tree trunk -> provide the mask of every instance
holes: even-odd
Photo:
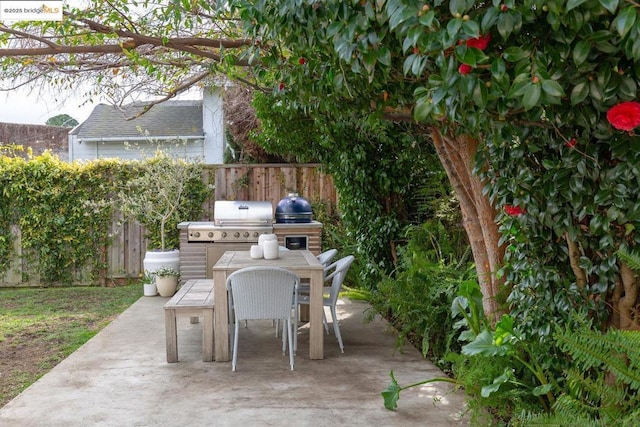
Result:
[[[626,330],[640,330],[640,325],[634,316],[637,305],[640,288],[640,284],[638,280],[638,276],[628,267],[626,263],[622,262],[620,264],[620,270],[621,282],[618,286],[622,285],[623,291],[622,297],[618,301],[619,324],[618,328]]]
[[[445,136],[437,128],[430,128],[431,136],[438,155],[459,200],[463,219],[463,225],[468,236],[476,267],[479,282],[483,295],[483,305],[486,316],[492,321],[500,315],[500,308],[496,298],[504,281],[495,275],[503,262],[504,248],[499,245],[499,231],[495,220],[496,212],[489,200],[482,192],[484,184],[473,172],[475,155],[478,148],[478,141],[468,136],[459,136],[455,137]]]

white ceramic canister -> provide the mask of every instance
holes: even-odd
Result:
[[[279,256],[279,244],[277,240],[267,240],[262,244],[263,251],[263,255],[265,259],[277,259]]]
[[[277,235],[275,234],[261,234],[258,239],[258,243],[259,245],[263,245],[265,241],[272,240],[276,240],[277,242]]]
[[[252,245],[250,248],[250,257],[253,259],[259,259],[263,258],[263,247],[260,245]]]

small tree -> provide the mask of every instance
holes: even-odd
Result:
[[[152,245],[164,251],[173,243],[168,237],[168,227],[173,224],[177,224],[185,210],[182,206],[186,200],[190,200],[193,205],[201,206],[208,192],[206,185],[202,181],[202,163],[176,159],[162,150],[158,149],[153,157],[146,159],[141,163],[140,174],[124,184],[116,199],[125,218],[134,220],[145,226],[150,233]]]

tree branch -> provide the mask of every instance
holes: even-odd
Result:
[[[581,290],[585,287],[587,282],[586,275],[583,269],[579,266],[580,262],[581,253],[577,243],[572,240],[565,231],[564,236],[567,243],[568,247],[570,266],[573,271],[576,278],[576,283],[577,287]]]
[[[166,38],[142,35],[130,30],[118,29],[84,18],[79,19],[65,11],[65,16],[76,20],[95,32],[110,35],[115,35],[126,40],[118,44],[81,45],[69,46],[60,45],[45,38],[6,27],[0,25],[0,31],[16,35],[26,39],[37,40],[48,47],[32,48],[18,48],[0,49],[0,57],[29,56],[42,56],[62,54],[90,54],[123,53],[127,50],[132,50],[144,45],[149,45],[192,54],[219,62],[221,59],[219,54],[207,48],[219,49],[223,48],[230,49],[251,45],[251,41],[247,39],[217,39],[194,37],[186,37]],[[243,66],[249,65],[247,61],[236,61],[236,65]]]
[[[59,47],[59,45],[50,41],[47,38],[36,36],[32,34],[21,31],[11,28],[7,27],[4,25],[0,24],[0,32],[4,32],[10,34],[16,35],[28,39],[32,39],[40,42],[51,47],[51,48],[55,48]]]
[[[154,106],[170,99],[174,97],[181,92],[193,86],[193,85],[209,76],[209,72],[204,72],[192,77],[192,78],[185,81],[180,85],[173,89],[169,91],[167,95],[162,98],[157,99],[149,102],[145,106],[140,112],[131,117],[126,117],[125,120],[132,120],[137,118],[141,116],[150,110]]]

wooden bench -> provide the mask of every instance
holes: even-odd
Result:
[[[208,362],[213,361],[214,339],[213,327],[214,325],[214,303],[213,280],[196,279],[192,279],[187,281],[171,299],[164,305],[165,313],[166,347],[167,363],[173,363],[178,362],[177,329],[177,316],[192,316],[192,323],[197,323],[197,316],[202,316],[202,351],[203,361]]]

